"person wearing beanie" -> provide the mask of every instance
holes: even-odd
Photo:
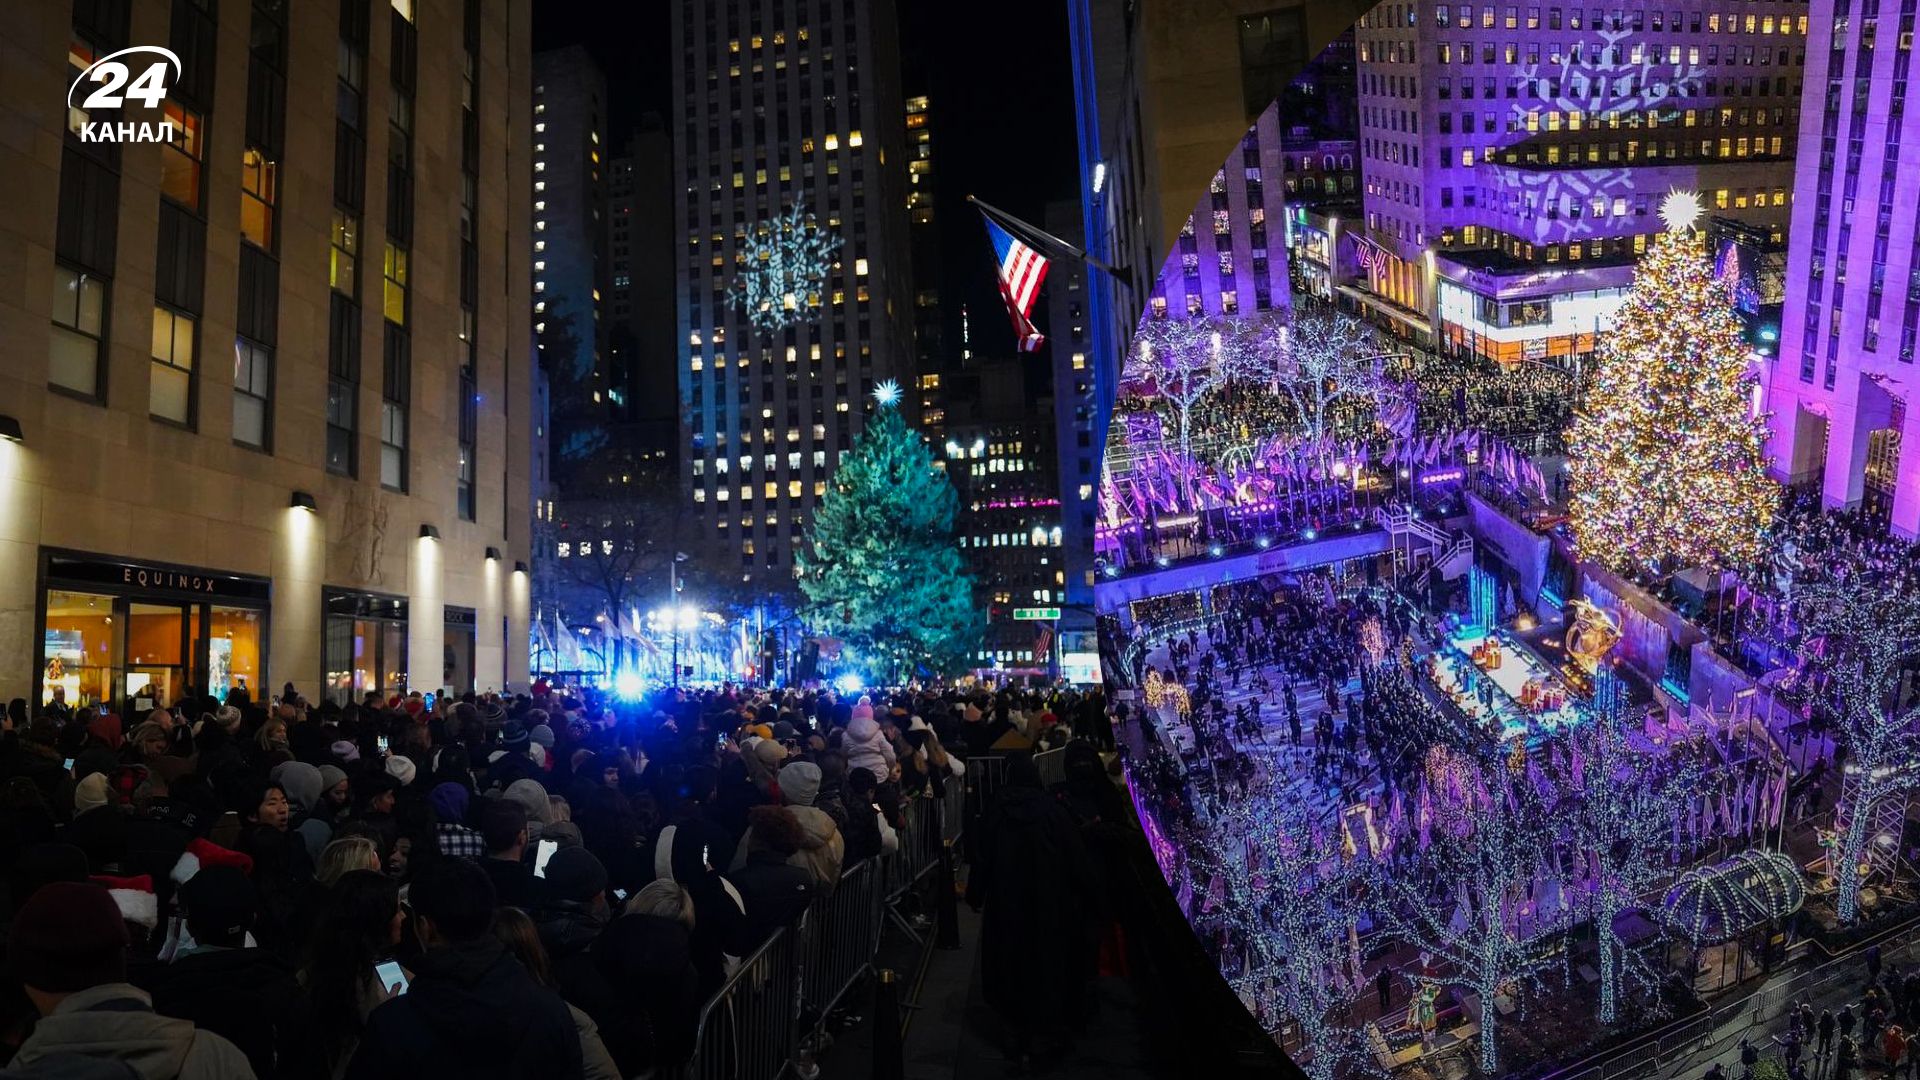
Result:
[[[133,981],[152,996],[155,1012],[191,1022],[199,1029],[223,1036],[242,1050],[259,1076],[275,1076],[277,1061],[295,1061],[299,990],[292,967],[269,950],[250,946],[249,932],[258,914],[258,898],[244,871],[234,866],[213,866],[194,876],[177,894],[186,911],[186,927],[192,944],[175,953],[171,963],[143,965],[133,971]]]
[[[435,836],[441,855],[477,859],[485,857],[486,847],[480,834],[465,824],[471,796],[465,787],[453,782],[444,782],[435,786],[429,794],[428,802],[435,816]]]
[[[542,721],[533,725],[528,729],[530,741],[534,744],[550,751],[554,748],[556,741],[555,733],[551,727]]]
[[[530,732],[516,719],[507,719],[500,729],[499,749],[504,752],[489,764],[482,786],[489,791],[501,791],[521,779],[539,781],[544,775],[544,771],[532,761],[529,752],[531,741]]]
[[[866,768],[883,782],[891,777],[896,755],[894,748],[874,718],[870,707],[856,706],[839,749],[846,755],[848,768]]]
[[[403,788],[410,786],[416,777],[417,771],[415,766],[411,759],[400,755],[392,755],[387,758],[385,764],[385,771]]]
[[[74,814],[76,818],[90,811],[107,808],[112,801],[108,775],[96,772],[86,776],[74,787]]]
[[[508,785],[500,798],[518,803],[527,811],[529,844],[537,843],[543,836],[545,828],[553,821],[554,813],[551,798],[546,790],[538,781],[530,779],[519,779]]]
[[[778,787],[782,801],[802,834],[802,841],[789,860],[792,865],[807,870],[816,889],[823,894],[831,890],[838,881],[844,859],[844,841],[832,817],[813,805],[821,785],[822,772],[817,764],[805,761],[793,761],[780,770]],[[744,867],[754,847],[751,824],[734,854],[729,870],[738,871]]]
[[[350,764],[358,762],[360,757],[358,746],[350,740],[339,740],[331,743],[330,750],[334,757],[338,759],[341,764]]]
[[[565,999],[588,1012],[597,1022],[602,1015],[615,1024],[624,1022],[612,1005],[615,996],[588,954],[611,919],[607,897],[609,873],[600,859],[584,847],[564,847],[555,852],[546,865],[542,901],[530,914],[546,952],[555,986]]]
[[[331,823],[337,822],[348,809],[351,799],[350,783],[346,772],[338,765],[329,763],[319,767],[322,794],[314,814]]]
[[[257,1075],[247,1058],[233,1043],[210,1031],[198,1030],[191,1021],[159,1015],[147,993],[127,981],[127,934],[119,909],[106,889],[92,883],[54,882],[39,889],[16,913],[8,938],[8,962],[41,1018],[9,1062],[10,1068],[32,1076],[35,1066],[53,1067],[59,1059],[70,1056],[120,1062],[142,1078],[178,1078],[182,1080],[229,1080]]]
[[[496,898],[487,873],[466,859],[436,859],[422,864],[410,884],[409,899],[423,952],[412,965],[413,976],[407,991],[372,1009],[346,1073],[353,1078],[448,1077],[532,1077],[578,1080],[584,1076],[581,1038],[572,1014],[559,994],[541,987],[492,931]]]

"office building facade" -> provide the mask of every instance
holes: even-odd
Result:
[[[1339,223],[1334,242],[1352,246],[1360,280],[1337,288],[1341,300],[1422,343],[1514,363],[1587,354],[1631,285],[1633,263],[1664,226],[1657,212],[1660,199],[1673,189],[1701,192],[1708,211],[1760,227],[1783,239],[1788,218],[1806,50],[1807,4],[1801,0],[1767,0],[1731,6],[1698,0],[1669,6],[1602,9],[1568,6],[1419,2],[1382,3],[1356,27],[1364,217]]]
[[[734,0],[680,0],[672,9],[674,171],[680,402],[687,437],[682,474],[689,491],[697,542],[737,553],[743,576],[756,580],[791,580],[794,548],[841,455],[862,429],[875,386],[891,379],[906,387],[912,374],[913,296],[908,258],[903,105],[893,5],[882,0],[781,0],[770,5]],[[757,228],[798,204],[841,243],[817,300],[797,323],[769,333],[755,328],[728,294],[747,266],[747,249]]]
[[[529,6],[510,0],[416,7],[410,0],[221,5],[113,0],[26,8],[0,44],[7,110],[18,133],[0,151],[12,198],[0,210],[0,262],[18,282],[0,301],[0,410],[21,433],[0,448],[0,696],[106,705],[132,715],[193,693],[269,695],[288,683],[309,699],[357,700],[363,693],[526,686],[532,369],[528,349]],[[183,63],[160,101],[98,108],[69,89],[95,61],[122,48],[168,46]],[[90,123],[163,121],[167,141],[107,142],[87,138]]]
[[[1803,111],[1778,358],[1770,369],[1765,407],[1771,413],[1773,466],[1786,482],[1818,490],[1826,506],[1863,507],[1884,518],[1898,536],[1920,535],[1920,414],[1914,407],[1916,337],[1920,334],[1920,171],[1919,120],[1907,102],[1915,13],[1911,0],[1866,3],[1865,7],[1818,0],[1812,5]]]

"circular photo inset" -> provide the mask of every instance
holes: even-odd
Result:
[[[1881,308],[1885,259],[1853,255],[1872,280],[1835,280],[1864,232],[1900,216],[1890,171],[1873,205],[1835,148],[1832,121],[1874,143],[1847,108],[1880,91],[1863,58],[1856,83],[1827,67],[1871,46],[1836,13],[1787,4],[1652,11],[1404,3],[1382,5],[1311,63],[1229,153],[1149,289],[1121,375],[1100,486],[1095,561],[1103,659],[1134,799],[1180,909],[1252,1016],[1316,1080],[1350,1076],[1830,1076],[1900,1061],[1920,1007],[1908,921],[1920,906],[1911,795],[1920,784],[1920,487],[1902,445],[1911,380],[1893,344],[1898,309],[1911,347],[1913,302]],[[1830,122],[1823,145],[1797,140],[1803,79],[1811,102]]]

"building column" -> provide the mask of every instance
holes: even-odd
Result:
[[[480,590],[476,605],[474,667],[474,688],[476,693],[505,689],[505,643],[502,639],[502,621],[506,614],[505,597],[506,579],[511,576],[511,564],[500,558],[488,557],[483,560]]]
[[[1897,535],[1910,540],[1920,538],[1920,407],[1911,402],[1906,410],[1902,432],[1895,495],[1890,523],[1892,531]]]
[[[324,644],[324,620],[322,589],[327,547],[327,521],[320,512],[288,506],[274,512],[277,517],[272,570],[272,607],[270,611],[269,651],[265,685],[255,688],[257,698],[276,694],[289,681],[300,695],[312,702],[323,699]]]
[[[420,536],[414,540],[409,559],[408,622],[408,689],[436,693],[442,690],[444,657],[444,550],[442,541],[438,537]]]
[[[32,476],[39,461],[29,444],[0,439],[0,709],[14,697],[27,698],[32,690],[36,665],[41,663],[40,649],[35,640],[37,620],[38,539],[43,487]],[[30,716],[38,703],[30,702]]]
[[[506,593],[506,616],[507,630],[505,667],[508,690],[525,691],[529,688],[529,642],[531,604],[530,577],[523,564],[517,564],[508,578]]]
[[[1858,370],[1842,370],[1839,375],[1830,412],[1822,503],[1829,508],[1851,508],[1859,505],[1864,495],[1864,474],[1871,432],[1889,422],[1890,402],[1885,392],[1863,379]]]

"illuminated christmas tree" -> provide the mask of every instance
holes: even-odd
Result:
[[[1765,476],[1767,424],[1750,409],[1749,353],[1736,318],[1698,249],[1695,228],[1701,210],[1697,195],[1676,192],[1668,196],[1660,211],[1668,226],[1639,265],[1634,286],[1601,343],[1594,386],[1572,429],[1569,454],[1570,510],[1580,556],[1640,576],[1660,576],[1687,567],[1721,568],[1745,564],[1758,555],[1776,503],[1776,485]]]
[[[898,387],[890,381],[875,388],[877,406],[852,449],[840,463],[794,558],[811,625],[846,640],[869,675],[899,682],[913,676],[916,665],[934,672],[958,671],[979,641],[983,618],[973,602],[973,580],[966,570],[952,529],[958,498],[945,473],[936,467],[922,439],[900,418]]]

